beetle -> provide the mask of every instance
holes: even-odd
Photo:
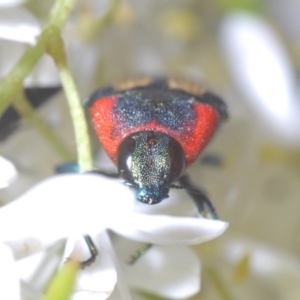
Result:
[[[170,188],[185,188],[195,202],[200,212],[204,217],[217,218],[216,212],[212,204],[203,191],[192,183],[188,176],[184,174],[188,167],[194,162],[210,140],[221,122],[228,117],[226,105],[221,98],[207,90],[203,86],[190,81],[175,78],[155,77],[142,77],[140,78],[121,81],[111,86],[96,91],[86,102],[97,137],[111,159],[116,165],[120,176],[124,179],[125,183],[136,190],[136,199],[143,203],[152,205],[160,202],[168,196]],[[102,174],[106,173],[101,171],[95,171]],[[180,185],[174,185],[177,180]]]

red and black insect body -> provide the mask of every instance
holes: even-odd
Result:
[[[177,187],[171,183],[178,180],[182,185],[191,185],[186,176],[182,176],[184,172],[196,159],[212,137],[220,122],[227,117],[226,106],[220,98],[196,84],[181,80],[161,78],[143,78],[138,80],[126,81],[98,91],[92,95],[88,102],[92,120],[97,136],[111,159],[117,165],[120,176],[124,179],[127,184],[136,188],[138,201],[149,204],[156,204],[168,197],[170,187]],[[187,191],[191,194],[199,194],[200,190],[193,188]]]

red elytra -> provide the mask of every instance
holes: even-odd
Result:
[[[111,159],[115,164],[118,156],[118,149],[123,140],[131,134],[143,131],[153,131],[167,134],[177,140],[184,150],[186,161],[186,168],[193,163],[210,140],[217,128],[219,121],[219,114],[215,108],[208,104],[195,101],[193,104],[194,111],[196,116],[192,126],[186,125],[183,130],[177,131],[173,130],[154,121],[148,123],[140,126],[128,127],[115,121],[113,109],[118,100],[118,95],[109,96],[100,98],[98,100],[94,101],[90,109],[92,120],[97,136]]]

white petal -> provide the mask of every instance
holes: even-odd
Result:
[[[223,248],[222,254],[223,254],[226,260],[233,264],[235,264],[239,262],[243,256],[248,255],[249,257],[251,275],[257,276],[262,284],[267,284],[272,291],[278,296],[278,299],[298,299],[300,292],[299,284],[300,280],[300,262],[299,258],[288,253],[276,249],[272,246],[243,239],[232,238],[226,241],[228,242],[222,244]]]
[[[294,69],[281,41],[272,28],[262,19],[253,15],[242,12],[236,12],[228,15],[221,24],[221,44],[233,79],[243,95],[255,108],[260,116],[262,121],[265,122],[275,130],[280,137],[290,141],[299,140],[300,117],[295,90],[295,80]]]
[[[47,234],[43,234],[46,236],[42,239],[38,238],[34,238],[30,237],[22,239],[14,240],[5,243],[10,247],[10,249],[13,251],[15,258],[22,258],[30,255],[42,250],[46,248],[53,243],[53,239],[47,240]]]
[[[94,243],[98,250],[98,254],[94,263],[80,272],[77,278],[77,282],[74,294],[71,300],[92,299],[102,300],[108,298],[114,289],[117,279],[117,274],[113,260],[106,246],[106,239],[104,234],[102,233],[93,238]],[[89,258],[90,254],[83,239],[69,239],[66,248],[65,257],[70,257],[75,259],[78,261],[83,261]],[[69,253],[69,248],[73,248],[73,252]]]
[[[114,231],[119,234],[134,240],[150,243],[163,245],[174,244],[196,244],[205,242],[215,238],[222,234],[228,228],[228,223],[222,221],[200,218],[178,217],[173,217],[161,215],[151,215],[132,213],[129,219],[120,215],[118,219],[111,219],[109,227]]]
[[[40,34],[41,28],[39,23],[34,16],[27,11],[23,8],[19,7],[15,7],[13,8],[4,8],[0,9],[0,38],[14,41],[18,42],[22,42],[31,44],[35,44],[37,36]]]
[[[6,7],[19,5],[25,2],[27,0],[0,0],[0,7]]]
[[[133,266],[124,265],[130,285],[135,288],[143,290],[164,297],[174,299],[181,299],[193,296],[195,294],[200,290],[200,262],[194,252],[187,247],[183,246],[152,246],[148,251],[135,262]]]
[[[98,233],[103,229],[111,218],[119,218],[119,214],[126,214],[126,212],[131,211],[134,201],[131,191],[125,186],[116,182],[97,175],[78,174],[56,176],[48,179],[35,186],[13,202],[5,206],[0,209],[0,241],[8,241],[33,237],[38,238],[49,243],[52,241],[72,235],[80,235],[86,233]]]
[[[3,188],[8,187],[11,182],[11,181],[15,179],[17,175],[17,171],[14,165],[8,160],[1,156],[0,157],[0,189]]]
[[[185,190],[179,190],[171,189],[169,193],[169,198],[165,199],[160,203],[156,205],[146,205],[143,203],[136,201],[134,208],[135,212],[149,214],[154,214],[178,216],[192,216],[190,217],[197,216],[198,212],[193,202],[188,195]]]
[[[0,299],[19,300],[20,298],[20,291],[18,273],[16,265],[11,250],[6,246],[0,243],[0,283],[1,281],[0,288]]]
[[[133,239],[158,244],[195,244],[210,240],[222,234],[228,226],[226,222],[195,218],[173,217],[141,214],[132,212],[135,200],[129,188],[116,182],[97,175],[79,174],[71,174],[53,177],[40,183],[13,202],[0,209],[0,241],[10,241],[18,239],[36,238],[42,244],[49,244],[57,240],[71,235],[92,234],[97,233],[108,227],[117,232]]]

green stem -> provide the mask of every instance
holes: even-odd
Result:
[[[74,287],[76,283],[77,274],[80,270],[80,263],[73,260],[68,260],[62,267],[54,277],[48,288],[44,297],[42,297],[42,300],[61,300],[70,299],[72,294],[74,291]]]
[[[57,152],[58,154],[62,156],[64,160],[74,160],[74,154],[69,150],[61,139],[48,125],[42,118],[40,118],[22,93],[13,103],[13,105],[18,112],[34,126],[49,143]]]
[[[58,67],[60,74],[62,83],[67,99],[69,106],[74,128],[77,147],[78,161],[81,172],[88,171],[92,169],[92,161],[91,148],[89,138],[87,125],[84,112],[78,92],[71,73],[67,63],[67,60],[63,42],[58,31],[57,35],[53,35],[50,41],[47,49],[49,53],[54,59]]]
[[[120,0],[110,0],[109,7],[109,8],[105,16],[99,20],[97,28],[97,32],[99,35],[101,31],[105,28],[112,23],[114,17],[116,12],[119,7]]]
[[[109,6],[107,12],[102,16],[96,19],[91,19],[90,23],[81,28],[82,30],[81,34],[83,39],[84,38],[86,41],[90,41],[98,38],[105,29],[112,23],[117,12],[119,8],[120,0],[110,0],[109,2]]]
[[[8,106],[14,97],[21,91],[23,82],[25,78],[30,72],[34,66],[41,57],[45,52],[46,46],[51,38],[54,32],[61,29],[78,0],[56,0],[56,1],[51,11],[47,26],[45,28],[41,34],[35,46],[29,48],[14,67],[4,79],[1,83],[0,88],[0,117]]]
[[[67,64],[63,44],[60,38],[61,29],[78,0],[57,0],[52,8],[47,25],[40,36],[37,43],[34,47],[30,47],[24,54],[19,61],[2,82],[0,88],[0,117],[10,103],[11,99],[21,92],[23,81],[43,54],[48,50],[55,60],[59,68],[63,85],[69,104],[74,125],[75,135],[77,144],[78,160],[81,172],[92,169],[92,160],[87,128],[84,114],[78,94],[71,74]]]
[[[66,21],[76,4],[77,4],[78,0],[56,0],[52,8],[49,16],[48,23],[51,27],[52,25],[60,29],[64,26],[64,25]]]

